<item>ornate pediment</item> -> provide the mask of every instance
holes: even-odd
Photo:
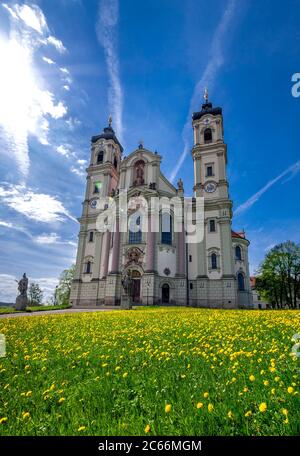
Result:
[[[142,264],[144,253],[142,250],[137,247],[132,247],[128,248],[125,254],[125,261],[126,265],[133,264]]]

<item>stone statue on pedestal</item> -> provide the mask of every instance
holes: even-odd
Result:
[[[121,298],[121,307],[124,309],[131,309],[132,307],[132,297],[133,281],[131,275],[129,271],[128,271],[122,276],[121,283],[123,288],[123,292]]]
[[[28,284],[28,279],[26,275],[26,273],[24,273],[22,279],[18,281],[17,280],[18,284],[19,295],[17,296],[15,306],[14,306],[16,310],[26,310],[26,308],[28,304],[27,292]]]

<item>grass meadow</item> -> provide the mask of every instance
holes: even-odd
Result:
[[[265,435],[300,435],[299,358],[291,355],[294,334],[300,333],[300,311],[257,311],[178,308],[152,308],[140,310],[34,316],[0,319],[0,333],[5,335],[7,343],[7,356],[0,359],[0,435]]]

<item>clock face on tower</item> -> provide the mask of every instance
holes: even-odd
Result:
[[[207,193],[212,193],[216,190],[217,186],[214,182],[210,182],[206,184],[205,184],[204,188]]]
[[[204,120],[204,124],[208,125],[210,123],[210,119],[209,118],[205,118]]]
[[[94,209],[97,207],[97,199],[94,199],[90,201],[90,206],[93,210]]]

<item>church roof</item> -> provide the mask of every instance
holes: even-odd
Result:
[[[236,238],[240,238],[245,239],[245,233],[244,231],[238,232],[236,232],[232,230],[231,233],[232,237]]]
[[[215,115],[222,115],[222,108],[220,107],[213,107],[211,102],[207,102],[203,104],[202,103],[202,107],[201,111],[193,113],[192,118],[193,120],[197,120],[201,118],[203,116],[208,114]]]
[[[113,140],[119,145],[121,152],[123,152],[123,148],[119,141],[118,140],[115,134],[115,132],[111,126],[110,126],[103,128],[103,133],[99,134],[101,135],[92,136],[91,141],[93,143],[97,142],[99,139],[112,140]]]

